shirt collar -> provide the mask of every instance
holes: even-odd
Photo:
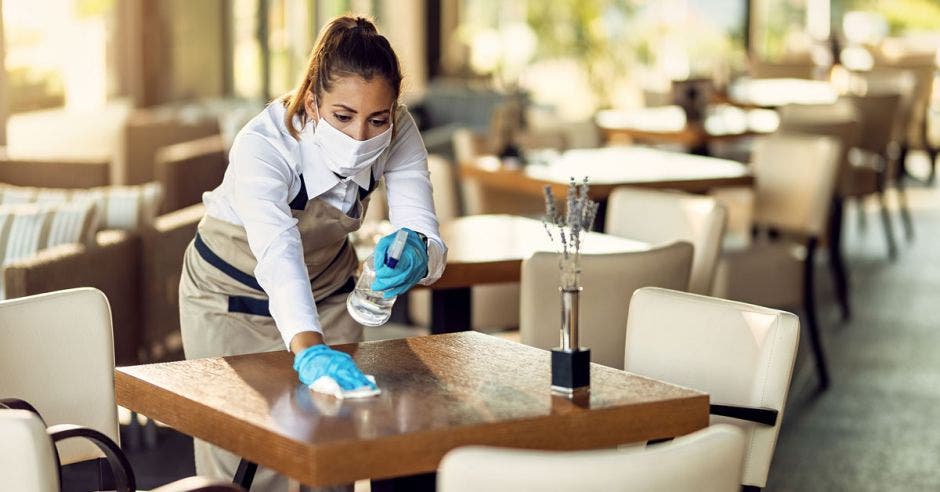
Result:
[[[300,168],[305,177],[304,181],[309,198],[313,198],[321,195],[339,184],[343,179],[331,171],[324,161],[322,153],[313,140],[313,133],[315,125],[310,119],[300,132],[300,147],[301,153]],[[368,191],[371,179],[372,166],[363,170],[349,178],[361,188]]]

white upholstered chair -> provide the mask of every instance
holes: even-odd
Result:
[[[60,492],[58,465],[54,442],[67,439],[83,438],[98,444],[109,453],[116,464],[118,473],[130,469],[120,450],[112,441],[100,434],[87,428],[66,424],[54,426],[47,428],[39,415],[31,410],[18,408],[14,409],[0,409],[0,469],[4,490],[15,490],[19,492]],[[236,492],[242,489],[224,481],[193,477],[177,481],[154,490],[153,492]],[[132,474],[119,476],[117,492],[135,491],[135,481]],[[11,406],[28,408],[28,404],[20,402],[10,402]],[[0,408],[4,408],[1,400]]]
[[[0,308],[0,398],[19,398],[30,402],[50,425],[64,423],[80,425],[95,429],[114,441],[119,442],[118,424],[113,382],[114,356],[110,306],[104,293],[92,288],[78,288],[2,301]],[[91,443],[67,442],[58,446],[62,465],[97,458],[101,455]]]
[[[615,189],[608,198],[605,233],[616,235],[653,244],[659,244],[679,240],[687,241],[694,246],[692,268],[689,283],[689,293],[710,294],[716,264],[720,253],[727,214],[723,206],[715,198],[681,193],[623,187]]]
[[[60,491],[59,475],[55,470],[55,449],[46,431],[46,427],[38,416],[27,410],[0,410],[0,461],[2,465],[3,481],[7,487],[12,487],[23,492],[56,492]]]
[[[476,330],[509,329],[519,327],[519,282],[503,283],[474,286],[471,290],[471,318],[472,328]],[[431,155],[428,160],[433,192],[433,199],[438,220],[443,224],[460,216],[460,190],[455,167],[446,159],[437,155]],[[427,289],[417,289],[409,292],[409,317],[412,323],[422,326],[429,326],[431,315],[431,291]]]
[[[642,287],[655,286],[681,290],[687,290],[694,249],[690,243],[680,241],[643,251],[611,254],[582,255],[581,262],[580,330],[579,335],[581,345],[591,349],[592,362],[623,369],[623,346],[629,301],[635,290]],[[522,343],[545,350],[560,346],[561,312],[558,253],[537,253],[523,261],[521,274],[520,335]]]
[[[65,465],[105,457],[111,466],[118,490],[133,490],[134,480],[133,472],[119,447],[119,429],[113,377],[114,357],[110,306],[104,294],[95,288],[78,288],[13,299],[0,302],[0,408],[27,410],[43,419],[43,427],[48,426],[46,443],[56,442],[58,464]],[[25,417],[20,416],[0,425],[0,442],[4,442],[7,428],[23,426],[25,430],[11,431],[11,435],[36,434],[36,423],[23,423]],[[48,463],[39,466],[49,474],[57,474],[55,462],[51,468]],[[35,442],[22,450],[41,450],[42,445]],[[6,410],[0,410],[0,421],[4,420]],[[15,490],[28,490],[32,487],[28,484]],[[7,477],[6,469],[0,469],[0,476]],[[34,459],[46,459],[43,452]],[[38,484],[53,483],[41,479]],[[191,490],[170,488],[165,490]],[[227,488],[214,490],[238,490]],[[2,461],[0,467],[8,466]]]
[[[828,386],[829,378],[816,315],[813,276],[814,256],[818,240],[825,231],[839,166],[839,144],[829,137],[782,135],[762,139],[756,142],[752,166],[756,181],[753,216],[755,228],[767,230],[744,248],[724,250],[719,261],[712,296],[774,307],[802,307],[816,360],[821,389]]]
[[[671,441],[642,448],[571,451],[543,451],[474,446],[458,448],[444,456],[438,472],[438,489],[442,492],[510,492],[534,490],[546,492],[559,491],[672,491],[727,492],[739,490],[739,481],[745,441],[741,431],[731,426],[715,425]]]
[[[710,394],[712,423],[729,423],[737,425],[744,431],[746,444],[741,484],[750,487],[764,487],[766,482],[782,420],[798,346],[800,325],[797,317],[790,313],[748,304],[658,288],[644,288],[636,291],[631,302],[625,342],[624,367],[626,371],[704,391]]]

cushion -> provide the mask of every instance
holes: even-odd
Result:
[[[0,216],[7,216],[6,220],[7,224],[5,234],[0,245],[0,253],[4,265],[32,255],[45,246],[52,214],[52,206],[38,204],[0,205]]]
[[[55,205],[53,209],[47,241],[45,247],[50,248],[62,244],[80,243],[89,246],[93,245],[99,219],[96,201],[87,199],[73,201]]]

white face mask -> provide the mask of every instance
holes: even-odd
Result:
[[[365,169],[371,167],[385,149],[390,146],[392,135],[392,124],[390,123],[388,129],[379,135],[363,141],[356,140],[331,125],[324,118],[320,117],[317,109],[318,120],[315,127],[313,138],[314,143],[319,146],[330,170],[345,177],[352,176]]]

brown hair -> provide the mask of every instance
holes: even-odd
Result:
[[[299,115],[303,125],[307,120],[305,101],[307,92],[313,90],[318,99],[322,98],[323,91],[331,91],[333,81],[338,77],[357,75],[369,81],[376,75],[383,77],[392,89],[396,101],[400,93],[402,76],[398,59],[386,38],[378,33],[374,24],[368,18],[344,16],[334,19],[322,30],[311,53],[306,72],[293,92],[284,97],[283,102],[287,108],[284,118],[285,125],[290,133],[295,139],[299,139],[299,130],[293,126],[294,115]]]

